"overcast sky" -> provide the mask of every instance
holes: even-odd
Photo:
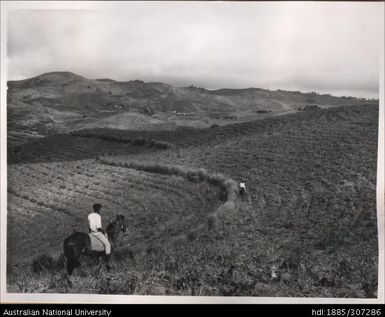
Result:
[[[89,78],[110,78],[121,81],[137,79],[166,82],[176,86],[184,86],[192,84],[210,89],[227,87],[236,88],[253,87],[323,92],[344,95],[378,97],[379,56],[382,3],[297,3],[171,2],[165,3],[149,2],[129,3],[119,2],[108,7],[83,10],[66,10],[64,3],[61,10],[10,10],[7,15],[7,26],[8,78],[13,80],[27,78],[51,71],[70,71]]]

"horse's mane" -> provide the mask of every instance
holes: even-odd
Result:
[[[107,226],[106,231],[108,235],[112,242],[115,240],[118,233],[121,229],[121,227],[122,225],[125,230],[124,217],[123,215],[118,215],[114,221],[113,221]]]

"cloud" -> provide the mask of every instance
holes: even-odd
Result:
[[[44,72],[59,70],[71,71],[90,78],[108,77],[119,80],[141,79],[147,81],[163,81],[178,86],[193,84],[209,88],[232,87],[257,87],[323,91],[350,91],[359,95],[378,96],[380,17],[380,3],[300,3],[206,2],[135,2],[127,3],[123,2],[99,9],[75,10],[13,10],[8,13],[8,35],[7,39],[8,65],[8,75],[10,79],[20,79],[34,76]]]

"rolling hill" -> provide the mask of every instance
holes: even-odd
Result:
[[[109,79],[90,79],[68,72],[51,72],[28,79],[8,82],[7,102],[9,139],[10,143],[20,143],[27,140],[54,133],[77,130],[83,127],[110,127],[130,129],[153,130],[173,129],[180,125],[206,127],[216,124],[220,125],[248,120],[253,120],[276,114],[296,111],[308,105],[315,105],[322,108],[346,105],[357,105],[367,101],[351,97],[341,98],[313,93],[292,92],[279,90],[273,91],[258,88],[209,90],[195,87],[175,87],[162,83],[147,83],[137,80],[120,82]]]
[[[7,288],[9,292],[232,296],[269,296],[375,298],[377,294],[378,252],[376,202],[376,173],[378,129],[378,102],[351,98],[258,89],[223,89],[212,91],[196,87],[173,87],[163,83],[119,82],[108,79],[91,80],[68,72],[55,72],[8,84]],[[87,230],[86,216],[95,201],[101,202],[105,210],[103,221],[111,221],[118,213],[126,216],[128,231],[122,236],[113,258],[113,269],[109,272],[85,259],[70,279],[66,276],[62,251],[62,240],[74,230]],[[241,196],[236,185],[241,181],[246,183],[247,196]]]

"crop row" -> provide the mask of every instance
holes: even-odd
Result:
[[[93,138],[100,139],[106,141],[119,143],[124,144],[128,144],[136,146],[146,146],[150,148],[161,149],[168,149],[173,146],[169,143],[164,141],[160,141],[152,139],[147,139],[142,137],[138,137],[134,139],[124,138],[112,135],[96,133],[89,132],[86,130],[84,131],[76,131],[69,134],[71,135],[86,138]]]
[[[227,226],[228,238],[226,244],[239,249],[238,256],[247,255],[252,258],[257,256],[264,260],[258,264],[273,263],[278,266],[288,264],[281,269],[302,281],[300,292],[326,294],[326,284],[331,295],[340,292],[333,283],[346,286],[355,283],[365,285],[367,275],[372,280],[376,275],[375,259],[377,254],[376,169],[377,163],[378,109],[374,107],[352,107],[343,109],[316,110],[311,114],[296,114],[297,121],[288,116],[265,123],[269,128],[233,138],[221,139],[215,144],[203,144],[192,148],[148,154],[140,153],[126,157],[113,158],[123,161],[131,160],[153,164],[183,165],[193,169],[201,168],[225,174],[235,180],[245,181],[249,194],[249,200],[239,202],[238,218],[232,220]],[[360,263],[367,263],[368,270],[363,275],[334,272],[332,276],[324,277],[324,269],[330,262],[337,267],[348,265],[351,272],[360,270]],[[369,261],[360,253],[363,248],[372,255]],[[273,256],[262,247],[257,248],[263,242],[271,248]],[[221,129],[236,133],[235,126]],[[252,260],[238,260],[252,266]],[[253,123],[256,128],[258,123]]]
[[[182,177],[170,177],[105,165],[90,161],[79,162],[12,165],[9,170],[8,199],[8,217],[9,231],[8,246],[10,263],[18,263],[23,256],[27,262],[32,255],[45,250],[60,251],[63,238],[73,230],[87,230],[87,216],[94,202],[100,202],[103,206],[103,218],[105,222],[113,218],[116,213],[125,214],[129,224],[129,231],[123,240],[135,250],[145,250],[152,245],[166,244],[171,237],[189,231],[190,227],[196,227],[206,215],[206,210],[214,210],[218,203],[218,190],[212,188],[208,185],[186,182]],[[32,253],[27,247],[33,244],[39,224],[44,223],[44,230],[40,230],[39,241]]]
[[[327,109],[284,115],[255,121],[227,125],[214,128],[202,129],[189,128],[185,127],[179,128],[174,131],[129,131],[103,128],[90,130],[81,130],[68,134],[62,134],[52,135],[45,138],[28,142],[20,146],[8,148],[8,163],[60,161],[75,160],[87,158],[94,158],[99,155],[125,155],[151,151],[155,149],[170,150],[174,146],[178,148],[188,148],[208,144],[212,145],[228,139],[232,139],[244,136],[278,134],[285,130],[290,134],[296,129],[321,122],[326,122],[330,125],[337,123],[356,122],[360,125],[370,116],[374,106],[351,106]],[[288,132],[287,127],[291,128]]]
[[[64,181],[63,196],[69,196],[71,186],[82,193],[89,184],[90,195],[101,196],[103,205],[109,206],[102,188],[128,209],[129,229],[123,241],[136,255],[137,265],[122,259],[113,273],[124,281],[117,291],[100,280],[101,292],[116,292],[126,294],[160,294],[155,289],[146,289],[145,285],[160,285],[170,294],[348,297],[375,297],[377,272],[376,170],[378,110],[373,107],[353,107],[345,109],[316,110],[259,122],[214,128],[207,132],[191,132],[176,139],[178,147],[165,151],[134,151],[114,157],[101,157],[97,163],[93,160],[77,162],[11,166],[9,177],[17,181],[11,182],[12,191],[28,193],[36,187],[49,187],[49,175],[57,175],[60,179],[52,181],[54,196],[60,196],[60,186]],[[224,203],[228,198],[223,187],[212,185],[196,172],[201,168],[213,174],[218,173],[237,181],[245,181],[249,196],[236,200],[236,213],[231,203]],[[33,226],[48,219],[38,216],[52,211],[43,206],[36,212],[35,204],[11,194],[12,213],[24,213],[19,222],[17,216],[12,226],[15,237],[11,236],[9,242],[20,234],[23,238],[34,236],[28,228],[22,234],[17,232],[19,224],[28,221],[25,210],[34,210]],[[78,196],[77,201],[84,222],[90,206],[84,196]],[[221,235],[214,237],[210,234],[198,234],[209,226],[220,226]],[[218,221],[209,222],[211,210],[217,212]],[[271,279],[271,267],[276,266],[278,279]],[[86,286],[92,287],[89,276],[83,280]],[[176,241],[193,241],[179,246]],[[75,227],[81,225],[73,219],[71,223]],[[22,257],[14,251],[11,258]],[[173,194],[168,195],[167,188],[173,189]],[[36,201],[39,195],[37,190],[33,197]],[[131,279],[135,279],[134,287],[130,287]],[[204,138],[217,134],[216,139]],[[111,210],[106,210],[105,216],[110,216]],[[65,219],[66,232],[70,224]],[[24,255],[32,253],[24,248]],[[41,197],[49,197],[48,191]]]
[[[195,239],[199,232],[206,229],[210,230],[213,229],[217,229],[220,222],[220,218],[223,216],[227,216],[230,214],[234,214],[236,210],[236,204],[238,197],[238,186],[235,181],[219,173],[208,173],[204,168],[196,169],[187,168],[180,166],[176,166],[160,164],[147,164],[142,162],[128,161],[124,162],[117,160],[113,160],[105,158],[100,158],[97,160],[106,165],[116,166],[159,174],[166,175],[171,175],[183,177],[189,181],[195,183],[199,183],[206,182],[215,186],[219,186],[224,193],[225,198],[225,203],[217,208],[216,210],[207,214],[208,216],[206,225],[203,224],[199,225],[194,229],[190,229],[187,239],[192,239],[193,236]]]

